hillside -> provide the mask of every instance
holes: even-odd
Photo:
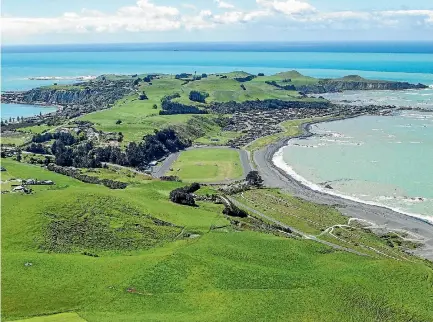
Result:
[[[223,206],[201,201],[196,209],[168,202],[168,191],[182,184],[147,180],[139,181],[124,190],[110,190],[51,173],[37,167],[9,161],[2,161],[9,177],[25,177],[30,176],[55,180],[55,187],[36,188],[33,195],[8,194],[2,196],[2,260],[3,264],[2,285],[2,317],[7,321],[34,316],[73,311],[86,321],[113,321],[173,320],[245,321],[249,320],[342,321],[349,316],[355,321],[377,320],[384,321],[429,321],[432,316],[432,269],[418,260],[395,260],[382,256],[366,257],[335,250],[316,242],[251,230],[247,225],[235,226],[221,213]],[[322,208],[319,213],[333,211]]]

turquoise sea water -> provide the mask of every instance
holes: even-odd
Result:
[[[433,216],[433,173],[432,169],[433,155],[433,113],[416,113],[409,111],[405,111],[395,116],[365,116],[353,119],[319,124],[313,126],[312,130],[316,135],[311,138],[290,141],[289,145],[284,149],[282,157],[285,163],[291,167],[293,171],[308,181],[310,185],[314,184],[323,190],[398,209],[405,212],[427,216]],[[333,189],[323,189],[328,183]]]
[[[2,90],[23,90],[54,83],[70,83],[72,80],[54,81],[29,80],[29,78],[42,76],[61,77],[96,75],[108,73],[130,74],[152,72],[164,73],[197,72],[215,73],[242,70],[253,73],[269,74],[295,69],[306,75],[318,77],[339,77],[354,73],[367,78],[403,81],[433,85],[433,46],[422,44],[400,44],[387,48],[386,44],[346,46],[341,43],[337,45],[330,44],[297,46],[293,48],[265,46],[260,48],[256,45],[240,47],[212,45],[201,52],[197,44],[190,50],[183,46],[180,51],[174,51],[173,46],[145,49],[134,46],[118,45],[110,48],[102,46],[81,48],[75,47],[47,49],[26,47],[2,51]],[[333,192],[427,216],[433,216],[433,172],[430,168],[433,161],[433,120],[430,114],[404,112],[392,117],[363,117],[351,120],[321,124],[315,130],[322,136],[291,143],[283,152],[284,165],[312,184],[318,184],[329,181],[333,188]],[[386,91],[368,92],[347,92],[343,94],[329,94],[328,98],[335,101],[354,101],[358,104],[378,103],[433,108],[433,89],[418,91],[390,92]],[[39,114],[41,107],[33,107],[1,104],[2,118]]]

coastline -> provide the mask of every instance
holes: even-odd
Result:
[[[294,173],[291,174],[280,167],[274,162],[275,155],[293,139],[305,138],[315,135],[309,131],[314,124],[339,120],[348,119],[339,117],[326,120],[320,120],[312,122],[308,122],[301,125],[302,133],[297,136],[289,138],[284,138],[275,143],[255,152],[253,157],[258,170],[262,176],[267,187],[280,188],[285,190],[297,197],[312,202],[334,206],[340,210],[343,215],[352,218],[359,218],[371,222],[389,229],[404,230],[420,237],[422,246],[414,250],[413,253],[424,258],[433,260],[433,222],[415,215],[402,212],[396,209],[392,209],[385,206],[366,202],[320,189],[316,190]],[[350,117],[350,118],[359,117],[360,115]]]

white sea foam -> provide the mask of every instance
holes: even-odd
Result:
[[[294,179],[307,187],[312,190],[315,191],[335,196],[360,203],[375,206],[386,208],[405,215],[412,217],[421,219],[433,224],[433,218],[419,214],[410,213],[395,207],[391,207],[377,202],[363,200],[352,196],[344,195],[344,194],[329,190],[309,181],[294,171],[294,169],[284,161],[283,156],[284,146],[274,154],[272,161],[274,165],[286,172],[290,176]]]

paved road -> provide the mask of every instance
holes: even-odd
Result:
[[[219,149],[229,149],[234,150],[239,152],[240,157],[241,165],[243,169],[243,178],[247,177],[246,176],[253,168],[250,162],[250,159],[248,155],[247,151],[224,146],[206,146],[202,147],[193,147],[185,149],[187,150],[191,150],[204,148]],[[179,156],[181,152],[170,154],[160,165],[153,167],[152,176],[156,178],[159,178],[165,175],[170,169]],[[236,180],[227,180],[220,182],[213,182],[213,184],[223,184],[230,183]],[[212,184],[211,182],[207,184]]]
[[[282,227],[290,230],[306,239],[315,241],[333,248],[337,250],[345,251],[351,253],[362,256],[371,256],[352,249],[348,248],[329,242],[320,239],[315,236],[306,234],[277,220],[262,213],[246,205],[231,197],[225,197],[238,207],[243,208],[247,210],[251,213],[253,213],[274,223]]]

